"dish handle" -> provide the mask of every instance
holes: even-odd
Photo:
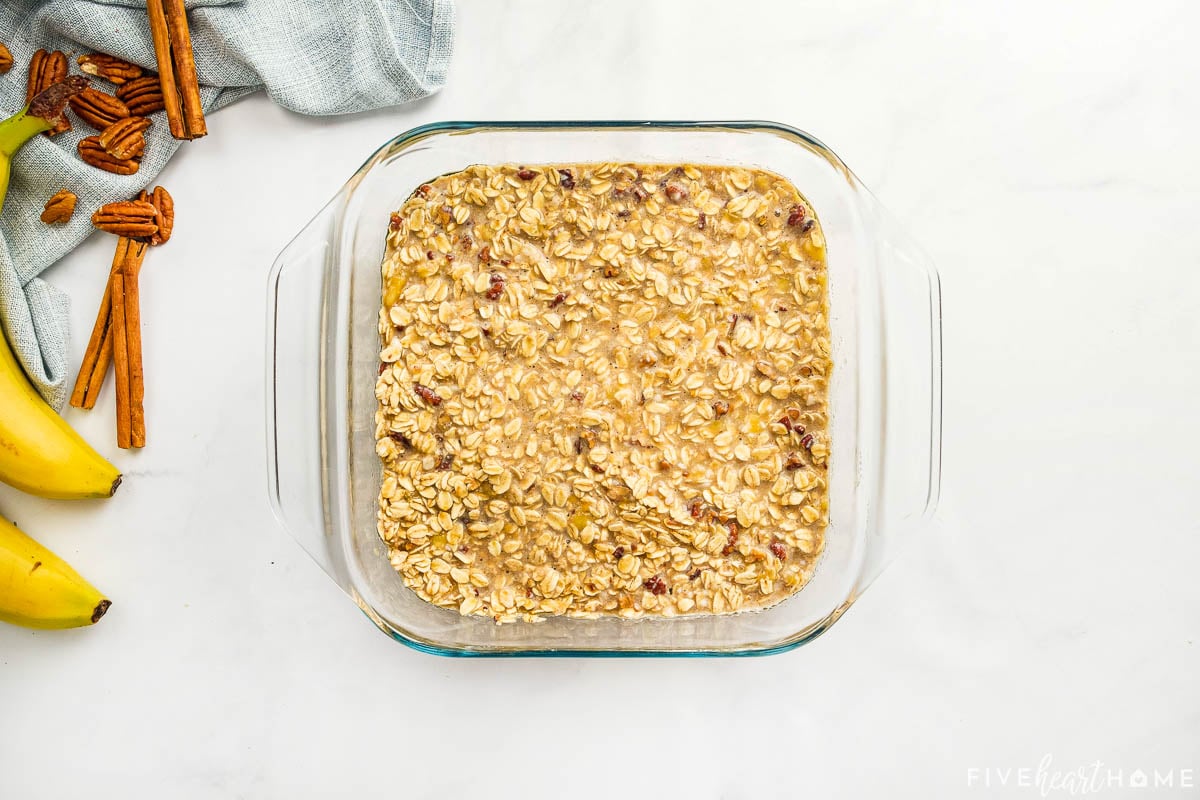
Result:
[[[324,425],[321,407],[322,375],[326,365],[323,343],[332,245],[338,205],[330,202],[278,256],[269,275],[267,319],[267,372],[266,376],[268,483],[269,497],[275,516],[293,538],[335,582],[342,586],[326,513],[322,440]]]
[[[880,307],[882,311],[882,453],[878,503],[878,524],[873,535],[879,538],[867,547],[863,586],[869,584],[897,554],[900,545],[929,524],[939,502],[942,464],[942,318],[940,277],[930,258],[906,235],[879,204],[875,202],[875,222],[878,234]]]

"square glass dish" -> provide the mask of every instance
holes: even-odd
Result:
[[[267,421],[270,498],[277,518],[382,631],[413,648],[442,655],[757,655],[786,651],[813,639],[835,623],[891,558],[898,542],[923,525],[936,506],[941,481],[941,312],[938,274],[836,154],[807,133],[773,122],[447,122],[415,128],[383,145],[281,253],[270,274],[268,306]],[[812,205],[825,233],[834,370],[830,390],[829,524],[824,552],[811,581],[797,594],[769,609],[718,616],[577,619],[557,617],[537,623],[498,624],[427,604],[404,585],[376,531],[377,499],[382,472],[375,441],[376,384],[380,345],[377,325],[381,296],[381,266],[390,216],[422,182],[475,164],[601,162],[735,165],[770,170],[792,182]]]

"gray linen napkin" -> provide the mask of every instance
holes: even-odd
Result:
[[[187,3],[202,100],[207,112],[263,87],[280,106],[305,114],[326,115],[360,111],[409,102],[437,91],[444,83],[452,49],[454,0],[193,0]],[[96,132],[72,115],[73,130],[50,139],[38,135],[16,155],[8,196],[0,220],[0,318],[11,345],[38,390],[56,408],[61,408],[69,391],[67,296],[36,276],[91,234],[90,213],[103,203],[132,196],[152,181],[181,143],[171,139],[163,112],[154,114],[140,171],[133,176],[118,176],[89,167],[76,156],[77,141]],[[0,6],[0,40],[11,49],[15,67],[0,79],[0,118],[16,112],[23,105],[29,59],[38,47],[65,51],[76,74],[75,56],[100,51],[155,69],[155,58],[143,0],[6,0]],[[79,196],[76,214],[68,225],[47,226],[38,219],[46,200],[63,187]],[[100,78],[92,78],[97,88],[114,89]]]

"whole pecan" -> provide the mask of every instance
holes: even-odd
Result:
[[[44,49],[40,49],[32,56],[28,75],[25,101],[27,105],[35,96],[51,86],[66,79],[68,72],[67,58],[61,50],[49,52]],[[64,115],[52,128],[45,133],[48,137],[71,129],[71,125]]]
[[[0,74],[6,73],[12,68],[14,61],[10,51],[4,44],[0,43]]]
[[[47,201],[40,216],[41,220],[48,224],[68,222],[73,215],[78,197],[68,190],[62,189]]]
[[[87,88],[70,99],[70,105],[75,114],[92,127],[100,132],[117,121],[130,116],[130,110],[122,101],[113,96],[95,89]]]
[[[139,170],[140,162],[135,159],[118,159],[107,153],[96,135],[81,139],[77,147],[80,158],[86,163],[97,168],[119,175],[133,175]]]
[[[98,136],[98,141],[109,155],[119,159],[127,159],[139,157],[143,154],[145,147],[144,131],[150,127],[152,121],[143,117],[126,117],[116,121],[104,129]]]
[[[103,78],[116,85],[121,85],[131,80],[141,77],[144,72],[140,66],[106,54],[94,53],[80,56],[77,60],[81,71],[87,74]]]
[[[120,201],[104,205],[92,215],[92,223],[98,229],[121,236],[132,238],[152,237],[159,228],[156,222],[157,212],[153,204],[145,200]]]
[[[116,96],[128,106],[131,115],[145,116],[158,111],[164,110],[165,106],[160,81],[157,76],[144,76],[130,81],[118,87],[115,92]]]
[[[150,238],[150,245],[160,245],[169,240],[173,229],[174,213],[173,198],[163,187],[158,186],[147,196],[144,191],[141,195],[155,207],[157,230]]]

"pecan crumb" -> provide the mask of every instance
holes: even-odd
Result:
[[[427,250],[426,252],[426,256],[427,260],[433,260],[435,256],[433,251],[431,250]]]
[[[555,308],[563,303],[567,297],[567,293],[560,292],[553,298],[549,305],[550,308]]]
[[[769,548],[772,554],[781,561],[787,560],[787,549],[782,543],[775,541],[770,544]]]
[[[535,170],[524,168],[520,168],[517,173],[518,178],[524,181],[532,180],[537,174]]]
[[[729,533],[728,541],[722,552],[722,556],[727,556],[733,553],[737,546],[739,535],[739,527],[736,521],[730,520],[725,523]]]
[[[644,587],[654,595],[661,595],[667,593],[667,584],[660,575],[654,575],[644,581]]]
[[[807,219],[801,227],[801,232],[806,234],[812,231],[815,226],[815,221],[812,219]]]
[[[811,449],[814,439],[813,435],[810,433],[803,436],[801,440],[800,444],[807,449]]]
[[[617,546],[614,550],[612,554],[614,559],[618,560],[622,558],[625,554],[625,548],[622,546]]]
[[[390,217],[390,222],[389,227],[391,231],[398,231],[403,223],[404,217],[397,213],[392,213]]]
[[[443,399],[431,388],[419,383],[414,383],[414,391],[419,397],[427,403],[433,406],[439,406]]]
[[[439,471],[448,471],[451,467],[455,458],[453,454],[447,453],[441,455],[437,463],[436,468]]]
[[[412,441],[405,435],[398,432],[391,432],[388,437],[408,450],[412,448]]]
[[[801,205],[796,205],[791,210],[787,219],[786,225],[793,227],[803,224],[807,214],[805,207]]]
[[[582,453],[587,449],[594,447],[598,439],[596,432],[590,429],[585,428],[581,432],[575,443],[575,453]]]
[[[422,197],[428,197],[429,193],[431,192],[432,188],[429,184],[424,184],[419,186],[415,193],[419,194]]]
[[[665,192],[667,199],[674,203],[680,203],[687,199],[688,193],[684,188],[675,183],[667,183],[665,187]]]
[[[803,461],[797,453],[792,452],[787,455],[785,462],[784,468],[789,471],[793,471],[803,466]]]
[[[491,261],[490,248],[489,246],[485,246],[481,248],[479,254],[479,258],[480,262],[486,264]]]
[[[486,297],[491,300],[496,300],[504,293],[505,282],[503,276],[497,273],[493,273],[490,277],[489,287],[486,291]]]
[[[577,390],[573,390],[570,394],[571,399],[576,402],[582,402],[583,398],[583,394]]]

